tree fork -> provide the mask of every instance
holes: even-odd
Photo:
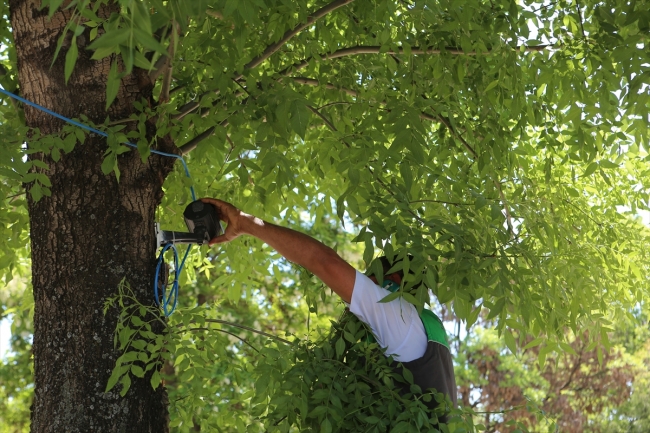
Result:
[[[120,182],[112,174],[105,176],[100,168],[106,146],[105,140],[92,134],[69,154],[63,155],[57,163],[45,154],[33,154],[29,157],[41,160],[50,167],[45,172],[52,182],[51,195],[35,202],[29,198],[29,212],[32,255],[32,279],[35,303],[33,351],[34,356],[35,390],[31,419],[31,432],[168,432],[167,396],[163,387],[153,390],[147,377],[134,380],[124,399],[119,396],[120,385],[108,393],[103,392],[119,353],[114,349],[113,338],[118,312],[112,308],[104,317],[102,309],[106,297],[116,294],[119,282],[125,277],[141,303],[153,303],[151,290],[155,261],[155,238],[153,228],[155,210],[162,197],[162,184],[176,160],[153,155],[143,164],[136,151],[119,156]],[[150,100],[153,86],[145,71],[138,70],[123,79],[116,100],[107,112],[105,108],[106,80],[110,67],[110,57],[98,62],[90,59],[91,53],[82,48],[89,42],[89,34],[78,36],[79,60],[67,86],[64,81],[64,60],[67,47],[63,47],[56,62],[51,66],[56,43],[73,11],[57,11],[50,19],[38,0],[10,0],[11,21],[16,47],[20,91],[23,96],[68,117],[88,116],[95,123],[102,123],[107,115],[114,118],[128,117],[133,111],[133,101],[143,98]],[[57,134],[63,122],[31,107],[25,107],[25,117],[28,127],[39,128],[42,134]],[[158,139],[160,150],[178,152],[170,139]],[[113,4],[100,7],[98,15],[107,18],[117,7]],[[149,124],[148,136],[155,134],[155,126]]]

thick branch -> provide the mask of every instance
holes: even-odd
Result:
[[[403,48],[396,50],[392,50],[382,51],[381,46],[355,46],[338,50],[320,57],[321,60],[329,60],[344,57],[363,54],[404,54]],[[455,55],[460,55],[473,56],[479,54],[489,54],[490,50],[484,53],[473,51],[467,52],[450,47],[440,50],[440,49],[412,47],[410,51],[411,55],[432,55],[444,53]],[[518,51],[531,52],[540,52],[545,50],[554,48],[554,45],[540,45],[532,47],[515,47],[514,49]],[[289,71],[295,72],[309,65],[309,64],[315,57],[311,57],[295,64],[280,73],[284,74]]]
[[[178,113],[171,118],[178,120],[182,119],[182,118],[191,113],[200,107],[200,102],[202,98],[210,92],[206,92],[199,96],[198,100],[189,102],[185,104],[178,109],[179,113]],[[215,94],[219,93],[218,89]]]
[[[381,54],[381,46],[357,46],[356,47],[344,48],[320,57],[321,60],[327,60],[362,54]],[[479,54],[478,52],[465,52],[452,47],[446,48],[444,50],[436,49],[425,49],[418,47],[411,48],[411,55],[434,54],[448,53],[454,55],[462,55],[473,56]],[[292,72],[295,72],[308,66],[315,57],[311,57],[295,64],[278,73],[285,76]],[[174,118],[179,119],[192,112],[200,106],[200,102],[192,101],[179,108],[179,113]],[[518,51],[531,52],[540,52],[549,49],[553,49],[554,45],[540,45],[532,47],[515,47],[514,49]],[[383,52],[387,54],[403,54],[404,50],[400,48],[399,50],[390,50]],[[204,96],[211,92],[206,92],[197,98],[200,101]],[[247,64],[246,67],[248,69],[257,58]],[[242,74],[234,78],[238,80],[244,75]],[[424,117],[431,121],[435,119],[432,117]],[[303,84],[313,85],[309,82],[305,81]],[[260,65],[257,62],[255,66]],[[268,56],[261,60],[265,60]],[[218,94],[220,92],[214,91]]]
[[[216,126],[212,126],[202,133],[195,137],[179,148],[182,155],[185,155],[196,148],[199,143],[204,140],[211,136],[216,131]]]
[[[308,17],[307,21],[286,32],[281,39],[277,42],[268,46],[261,54],[253,59],[245,65],[244,70],[252,69],[258,66],[276,52],[293,37],[310,25],[319,19],[331,12],[354,1],[355,0],[336,0],[316,11]],[[200,106],[200,102],[191,101],[179,108],[179,113],[173,118],[179,119],[192,112]],[[222,15],[215,11],[210,10],[209,14],[222,19]],[[199,96],[198,101],[199,101],[210,92],[206,92]],[[238,80],[242,78],[243,74],[239,74],[233,79]],[[219,94],[218,90],[214,93]]]
[[[426,120],[443,123],[471,154],[474,160],[478,158],[478,154],[461,135],[456,132],[449,121],[440,115],[432,115],[421,111],[420,117]],[[376,54],[380,53],[381,47],[377,46],[359,46],[355,47],[342,49],[326,55],[323,59],[333,59],[352,55],[363,54]],[[439,54],[443,51],[455,55],[476,55],[476,52],[466,52],[452,48],[443,50],[433,49],[423,49],[416,47],[411,49],[411,53],[416,55],[421,54]],[[191,140],[181,148],[182,153],[186,154],[195,148],[199,142],[210,136],[214,129],[210,134],[206,135],[207,131]],[[198,108],[200,104],[199,102],[191,102],[180,108],[180,113],[174,117],[178,119]],[[313,86],[317,86],[321,85],[318,80],[304,77],[287,77],[299,84]],[[358,97],[359,93],[355,90],[338,87],[330,83],[322,84],[326,89],[342,91],[353,97]],[[298,70],[307,66],[311,59],[307,59],[279,73],[286,76],[290,72]],[[532,47],[526,47],[524,51],[541,51],[548,48],[553,48],[549,45]],[[325,119],[319,112],[312,107],[310,109],[325,121],[326,125],[331,129],[331,123]],[[395,51],[393,50],[386,52],[390,54],[403,54],[403,49]],[[381,105],[385,106],[386,102],[380,102]]]
[[[175,53],[177,32],[178,32],[176,21],[172,21],[172,28],[168,50],[168,58],[165,69],[163,75],[163,79],[161,85],[161,92],[159,98],[159,103],[165,103],[169,101],[170,97],[169,89],[171,85],[173,69],[173,62]]]
[[[153,69],[149,72],[149,77],[152,83],[154,83],[165,70],[169,60],[168,56],[160,56],[154,65]]]
[[[279,41],[268,46],[261,54],[250,61],[245,67],[245,69],[250,69],[255,68],[277,51],[293,37],[310,25],[319,19],[331,12],[354,1],[355,0],[336,0],[318,10],[308,17],[307,21],[286,32]]]
[[[162,55],[158,59],[149,73],[149,78],[153,84],[167,69],[167,67],[171,65],[172,60],[168,56]],[[165,36],[169,26],[164,26],[155,32],[154,37],[158,42],[162,42]],[[174,32],[175,28],[172,22],[172,27],[171,31]]]

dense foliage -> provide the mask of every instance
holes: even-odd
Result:
[[[146,68],[157,81],[154,101],[139,101],[136,115],[94,126],[110,131],[103,174],[118,176],[123,139],[135,143],[144,159],[155,142],[145,140],[145,119],[156,118],[159,137],[170,133],[187,159],[193,179],[187,180],[181,166],[167,179],[159,220],[165,227],[178,228],[190,181],[201,195],[222,198],[257,216],[306,231],[343,252],[356,267],[365,268],[377,254],[413,258],[402,263],[416,275],[406,281],[399,295],[421,307],[430,300],[426,287],[470,329],[482,316],[496,333],[489,345],[504,344],[512,354],[527,349],[520,357],[498,362],[529,363],[532,349],[542,376],[547,358],[560,369],[579,348],[596,356],[588,368],[595,369],[617,356],[610,348],[610,335],[622,322],[643,323],[634,312],[647,310],[648,232],[636,215],[648,209],[649,10],[643,1],[560,1],[541,4],[508,0],[419,1],[339,0],[329,3],[310,0],[120,0],[121,12],[104,19],[95,14],[97,2],[75,0],[63,6],[73,11],[67,33],[59,37],[58,55],[70,77],[79,53],[89,49],[97,59],[109,56],[114,64],[106,86],[109,102],[116,96],[121,78],[136,68]],[[341,311],[319,283],[253,239],[244,238],[215,250],[196,249],[182,281],[181,302],[187,309],[171,317],[166,336],[147,334],[141,350],[157,354],[167,343],[168,355],[139,361],[160,368],[170,390],[171,423],[181,431],[258,429],[262,419],[283,430],[315,421],[325,431],[360,420],[381,429],[396,421],[390,410],[350,415],[364,399],[335,403],[351,376],[332,375],[331,408],[309,412],[286,395],[305,396],[304,404],[315,405],[322,394],[308,378],[309,393],[279,386],[279,376],[308,375],[313,356],[335,360],[342,352],[327,353],[328,320]],[[42,136],[25,128],[20,105],[5,97],[0,110],[0,274],[6,284],[28,273],[29,257],[25,191],[35,199],[49,196],[46,167],[23,157],[26,152],[46,152],[56,159],[83,141],[83,134],[71,127],[58,136]],[[3,365],[3,375],[19,367],[15,389],[28,390],[29,303],[18,303],[19,291],[9,287],[2,290],[2,314],[13,313],[17,362]],[[4,20],[0,30],[3,54],[0,82],[5,89],[19,92],[6,2],[2,2]],[[221,328],[219,332],[191,330],[193,322],[203,329],[205,320],[223,320],[276,334],[290,332],[293,352],[254,333]],[[144,367],[115,368],[123,386]],[[300,416],[274,419],[277,410],[295,406]],[[429,422],[416,414],[409,419],[416,430]],[[51,13],[63,4],[61,0],[42,0]],[[345,346],[358,343],[354,331]]]

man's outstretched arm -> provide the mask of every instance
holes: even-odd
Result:
[[[356,275],[355,269],[342,259],[334,250],[318,241],[300,232],[269,223],[241,211],[229,203],[217,199],[203,198],[203,202],[211,204],[218,208],[222,219],[227,225],[225,233],[211,240],[209,245],[228,242],[242,235],[246,234],[256,237],[269,245],[290,261],[304,267],[319,278],[345,301],[350,303]]]

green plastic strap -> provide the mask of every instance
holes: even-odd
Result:
[[[447,338],[447,334],[445,329],[440,318],[436,314],[429,310],[423,309],[420,315],[422,321],[429,341],[433,341],[438,343],[450,349],[449,344]]]

